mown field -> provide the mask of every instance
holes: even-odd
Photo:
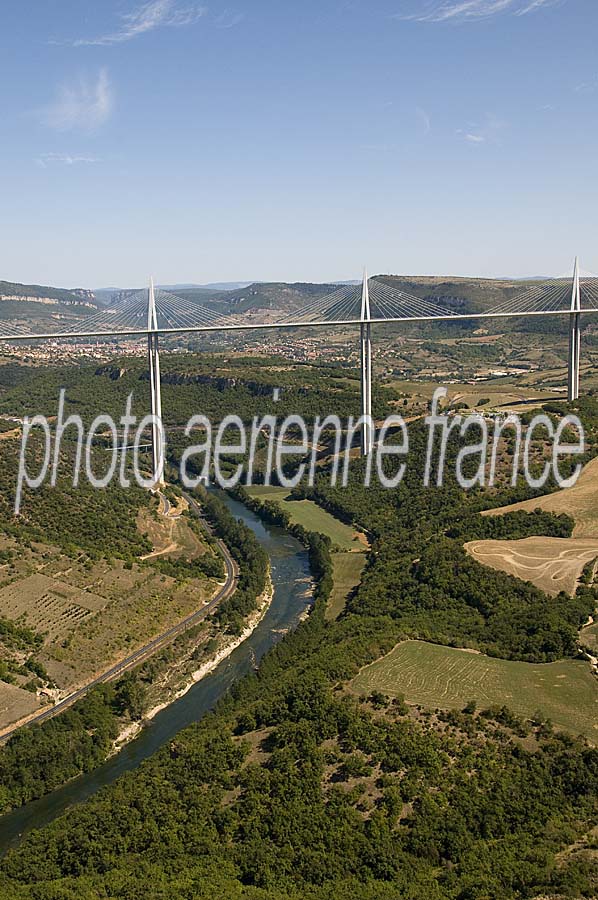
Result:
[[[366,561],[365,554],[349,552],[332,554],[333,568],[333,578],[334,586],[326,610],[326,619],[331,620],[336,619],[344,608],[348,596],[355,586],[359,584]]]
[[[532,537],[520,540],[481,540],[468,543],[464,548],[480,563],[501,570],[532,583],[549,594],[556,595],[561,589],[572,595],[575,591],[584,566],[598,557],[598,458],[594,458],[585,466],[575,485],[541,497],[482,512],[483,516],[498,516],[517,511],[532,512],[537,509],[558,514],[566,514],[576,520],[572,538]]]
[[[351,683],[353,689],[364,695],[378,690],[389,696],[403,695],[408,702],[434,709],[460,709],[474,699],[480,708],[497,704],[506,705],[515,713],[528,718],[539,712],[556,726],[573,733],[586,735],[593,743],[598,743],[598,681],[585,661],[567,660],[546,664],[533,664],[492,658],[462,650],[416,641],[407,641],[396,646],[390,653],[363,669]]]
[[[469,542],[464,545],[466,551],[480,563],[508,573],[533,584],[548,594],[556,595],[561,591],[571,594],[575,593],[583,568],[598,557],[598,540],[592,539],[542,537],[538,536],[515,540],[480,540]]]
[[[291,517],[292,522],[302,525],[306,530],[318,532],[327,535],[335,546],[344,551],[362,551],[368,548],[365,537],[357,532],[351,527],[341,522],[315,503],[308,500],[295,501],[286,499],[289,495],[288,489],[276,486],[257,485],[246,488],[251,497],[264,501],[277,502]]]

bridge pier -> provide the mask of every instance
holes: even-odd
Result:
[[[372,355],[371,326],[369,322],[361,324],[361,414],[363,421],[361,436],[361,450],[362,456],[367,457],[373,448],[372,407]]]
[[[581,307],[579,261],[576,257],[574,271],[571,304],[571,311],[569,327],[568,383],[568,399],[571,403],[579,398],[580,388],[580,364],[581,338],[580,315],[578,311]]]
[[[367,270],[364,274],[362,293],[360,345],[361,377],[361,414],[363,421],[361,432],[361,456],[368,457],[373,448],[372,394],[372,346],[371,335],[369,289]]]
[[[153,478],[155,486],[160,486],[164,484],[164,470],[165,466],[164,447],[164,438],[162,424],[161,388],[159,352],[159,340],[157,330],[157,320],[153,279],[150,282],[148,298],[148,359],[150,378],[151,408],[152,420],[152,452]]]
[[[568,401],[574,401],[579,398],[580,388],[580,358],[581,340],[580,317],[578,313],[570,317],[569,336],[569,352],[568,375]]]

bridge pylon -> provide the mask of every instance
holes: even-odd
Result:
[[[369,456],[373,448],[372,395],[372,357],[371,318],[368,275],[366,269],[363,280],[361,310],[360,341],[361,383],[361,414],[363,421],[361,432],[361,454],[365,457]]]
[[[158,327],[153,277],[151,277],[148,292],[148,358],[150,378],[151,407],[152,421],[152,461],[154,486],[159,487],[164,484],[165,457],[164,452],[164,436],[162,422],[161,387]]]
[[[579,311],[581,307],[580,277],[579,260],[577,256],[575,260],[573,279],[571,301],[571,310],[569,328],[568,382],[568,398],[570,402],[578,399],[580,391],[580,365],[581,337],[580,316]]]

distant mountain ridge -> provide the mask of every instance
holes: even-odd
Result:
[[[238,286],[224,291],[223,286],[231,283],[221,282],[198,286],[172,285],[164,287],[189,302],[207,307],[223,315],[246,314],[249,320],[258,313],[264,321],[273,322],[291,313],[295,313],[318,299],[337,290],[339,285],[359,283],[346,281],[333,283],[275,282],[233,283]],[[85,318],[91,313],[127,299],[132,294],[143,288],[120,290],[116,288],[107,288],[90,291],[82,288],[68,289],[0,281],[0,319],[31,323],[50,318]],[[474,278],[455,276],[430,276],[376,275],[377,279],[405,293],[433,303],[453,312],[473,314],[486,312],[525,291],[527,287],[538,283],[535,278],[521,279]]]
[[[28,302],[45,302],[62,303],[70,305],[96,305],[95,297],[93,292],[82,288],[70,289],[58,288],[47,286],[17,283],[0,280],[0,300],[6,300]]]

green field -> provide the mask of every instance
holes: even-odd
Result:
[[[293,523],[299,524],[309,531],[319,532],[328,536],[336,547],[344,551],[354,550],[361,551],[367,549],[367,545],[364,539],[357,536],[353,528],[341,522],[312,501],[306,500],[297,501],[284,499],[289,496],[289,490],[283,487],[258,485],[247,488],[248,493],[254,498],[264,501],[276,502],[289,514]]]
[[[596,623],[581,630],[580,635],[581,643],[587,646],[593,653],[598,655],[598,623]]]
[[[326,619],[331,620],[336,619],[343,610],[350,591],[360,582],[362,573],[366,562],[365,555],[360,553],[347,552],[334,554],[332,558],[333,566],[333,576],[334,586],[326,610]]]
[[[548,664],[533,664],[491,658],[466,651],[415,641],[407,641],[396,646],[389,654],[362,670],[352,683],[354,689],[364,694],[377,690],[389,696],[404,695],[406,700],[429,708],[460,709],[470,700],[475,700],[480,708],[503,703],[518,715],[530,718],[538,710],[556,726],[576,734],[583,733],[593,742],[598,742],[598,680],[592,673],[587,662],[566,660]]]

